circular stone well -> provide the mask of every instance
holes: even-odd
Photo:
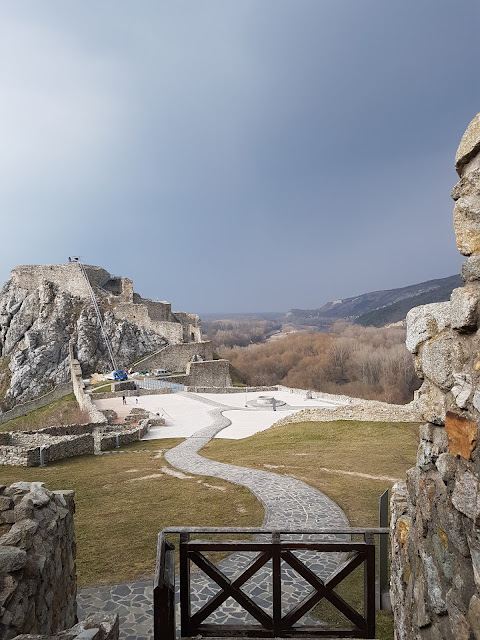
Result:
[[[286,404],[283,401],[276,399],[272,396],[263,396],[263,395],[257,397],[256,402],[258,406],[264,406],[271,407],[274,405],[274,401],[276,406],[280,406]]]

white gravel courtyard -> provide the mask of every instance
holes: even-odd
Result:
[[[134,405],[163,416],[166,424],[160,427],[152,427],[144,439],[185,438],[192,436],[198,430],[209,425],[212,420],[211,411],[215,408],[204,401],[211,401],[225,406],[224,415],[233,423],[221,431],[216,437],[228,439],[242,439],[269,428],[281,418],[296,412],[305,407],[329,407],[342,406],[339,402],[317,399],[306,399],[305,395],[290,393],[283,391],[232,393],[200,393],[187,392],[166,394],[144,395],[137,398],[133,394],[126,397],[127,404],[123,406],[122,397],[96,400],[93,393],[92,397],[95,405],[100,410],[113,409],[121,419],[125,417]],[[270,409],[256,409],[245,407],[245,403],[256,399],[262,395],[274,396],[276,400],[281,401],[295,408],[289,409],[279,407],[277,411]]]

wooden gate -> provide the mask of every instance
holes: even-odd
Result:
[[[263,535],[261,540],[205,540],[191,539],[191,533],[268,533],[262,529],[175,529],[179,533],[181,637],[205,636],[210,637],[299,637],[303,636],[375,638],[375,533],[387,533],[386,529],[327,531],[288,531],[289,539],[282,540],[280,532],[268,532],[270,539]],[[175,640],[173,546],[166,543],[163,531],[159,538],[159,554],[157,558],[157,577],[155,587],[155,640]],[[353,624],[349,629],[327,628],[323,626],[295,626],[298,621],[323,599],[327,600]],[[272,614],[268,613],[241,589],[250,578],[271,560],[271,572]],[[308,583],[311,590],[299,603],[286,613],[282,611],[282,563],[291,568]],[[364,583],[364,602],[363,613],[358,612],[333,590],[360,565],[363,565]],[[293,552],[306,551],[320,553],[340,553],[346,558],[326,580],[321,579]],[[205,556],[209,552],[233,553],[238,551],[256,553],[248,567],[232,580]],[[192,564],[200,569],[221,589],[198,610],[192,613],[191,600],[191,570]],[[232,625],[207,624],[206,619],[228,599],[232,598],[255,619],[253,624]],[[316,539],[302,539],[303,534],[361,534],[363,539],[359,542]],[[290,539],[293,533],[297,539]]]

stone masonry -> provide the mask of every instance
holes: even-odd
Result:
[[[17,482],[8,487],[0,486],[0,592],[0,637],[4,640],[9,640],[20,634],[50,634],[73,626],[76,622],[76,585],[75,557],[76,553],[73,516],[75,509],[73,491],[49,491],[39,482]]]
[[[480,638],[480,453],[478,445],[478,429],[480,415],[480,113],[472,121],[462,139],[455,158],[456,167],[460,180],[451,193],[455,202],[454,225],[458,248],[467,258],[461,271],[466,286],[453,291],[450,301],[411,309],[407,317],[407,347],[414,356],[417,373],[424,381],[418,396],[426,424],[421,429],[416,465],[407,474],[407,482],[395,485],[392,497],[392,570],[391,594],[394,611],[397,640],[467,640]]]

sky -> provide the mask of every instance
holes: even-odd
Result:
[[[450,192],[456,181],[454,155],[468,123],[480,109],[478,43],[480,5],[474,0],[164,0],[77,2],[58,0],[0,1],[0,201],[1,223],[0,281],[5,281],[16,264],[62,264],[71,255],[133,280],[135,290],[143,296],[172,302],[172,309],[196,313],[286,311],[291,308],[317,308],[326,302],[376,290],[393,288],[459,273],[462,260],[455,246]]]

